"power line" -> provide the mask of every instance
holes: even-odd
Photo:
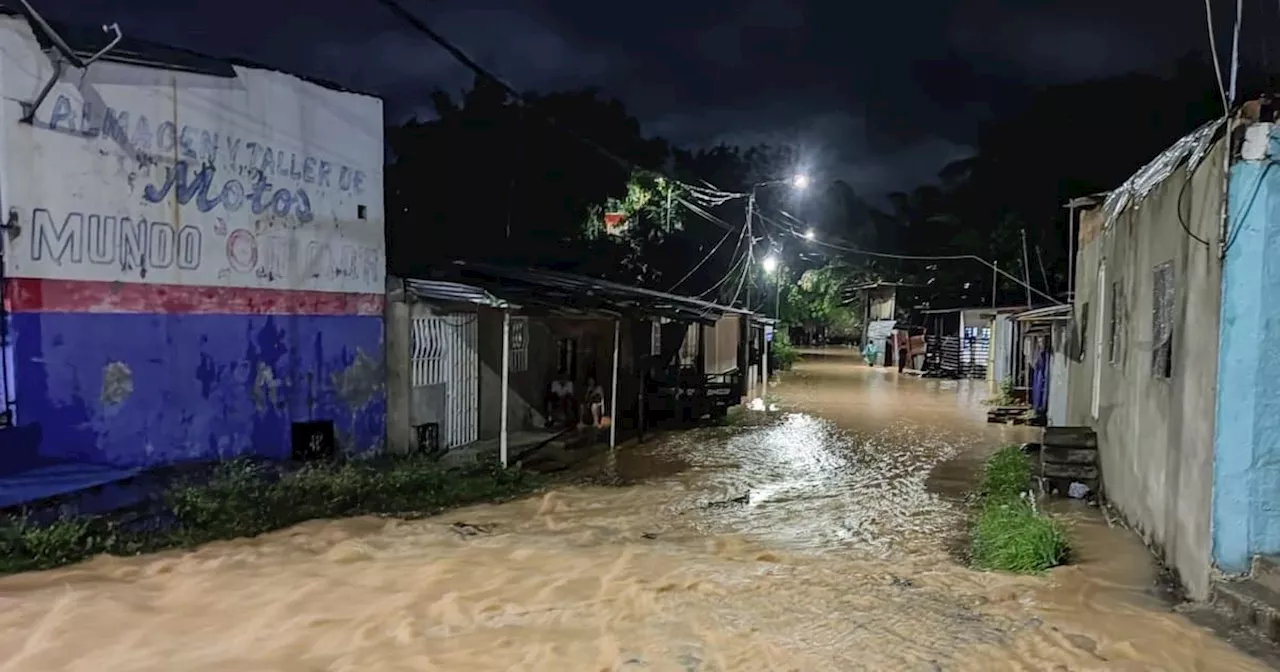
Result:
[[[708,289],[699,294],[699,297],[704,297],[717,289],[738,272],[739,265],[745,260],[745,255],[739,258],[738,253],[741,250],[746,231],[743,229],[740,234],[736,245],[731,255],[731,263],[725,275]]]
[[[716,245],[689,271],[678,281],[666,291],[672,292],[687,280],[709,260],[718,250],[734,231],[729,229]]]

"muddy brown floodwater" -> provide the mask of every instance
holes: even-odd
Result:
[[[962,491],[971,484],[973,466],[1001,443],[1027,438],[1013,428],[988,426],[983,418],[984,383],[925,381],[865,367],[850,355],[809,356],[779,389],[786,407],[777,422],[763,427],[696,430],[621,452],[598,466],[615,476],[616,484],[564,487],[524,501],[457,511],[431,520],[361,519],[315,522],[263,537],[138,558],[100,558],[73,568],[0,579],[0,671],[9,672],[487,671],[712,670],[1249,670],[1266,668],[1170,611],[1152,589],[1155,577],[1148,555],[1130,534],[1107,526],[1091,509],[1065,510],[1081,562],[1036,578],[974,572],[957,563],[953,552],[963,524]]]

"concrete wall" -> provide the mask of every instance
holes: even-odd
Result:
[[[1213,537],[1215,561],[1221,569],[1231,573],[1247,571],[1253,554],[1280,554],[1280,328],[1280,184],[1280,173],[1272,169],[1280,153],[1280,133],[1266,123],[1246,128],[1241,160],[1232,165],[1229,190],[1229,221],[1231,225],[1224,269],[1218,391],[1217,435],[1215,440]]]
[[[251,454],[277,458],[289,455],[292,422],[332,420],[343,448],[374,448],[383,442],[385,410],[382,367],[384,274],[382,105],[376,98],[331,90],[279,72],[228,66],[221,76],[102,60],[83,71],[67,68],[28,124],[19,118],[55,70],[24,19],[0,17],[0,209],[13,225],[5,239],[4,293],[12,311],[12,359],[17,423],[39,428],[37,441],[22,449],[35,456],[138,466]]]
[[[1083,359],[1070,363],[1068,415],[1070,424],[1092,426],[1098,433],[1105,494],[1169,566],[1176,569],[1192,598],[1207,597],[1210,572],[1210,516],[1216,379],[1221,272],[1216,245],[1221,220],[1224,142],[1219,141],[1201,163],[1184,190],[1187,172],[1183,165],[1136,206],[1129,206],[1108,229],[1102,230],[1100,209],[1082,213],[1076,271],[1075,327],[1083,345]],[[1157,265],[1172,261],[1175,272],[1171,378],[1153,375],[1153,271]],[[1120,317],[1115,361],[1109,355],[1109,321],[1114,308]],[[1122,302],[1112,307],[1109,293],[1113,282],[1122,282]],[[1097,419],[1091,414],[1096,365],[1099,399]],[[1211,244],[1210,248],[1192,239],[1180,224],[1179,209],[1188,229]],[[1099,268],[1105,263],[1105,286],[1099,286]]]

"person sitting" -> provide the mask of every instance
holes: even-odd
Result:
[[[593,376],[588,376],[586,384],[584,420],[589,417],[593,426],[598,427],[602,426],[604,418],[604,409],[605,405],[603,388],[597,382]]]
[[[565,370],[561,367],[550,382],[545,401],[546,425],[548,429],[556,425],[557,421],[564,426],[570,425],[574,419],[576,407],[573,383]]]

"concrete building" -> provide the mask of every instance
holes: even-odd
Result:
[[[1104,204],[1080,212],[1069,381],[1068,424],[1091,427],[1097,432],[1104,493],[1169,568],[1174,569],[1193,598],[1208,597],[1214,553],[1211,536],[1214,489],[1216,382],[1218,378],[1219,316],[1223,290],[1221,259],[1224,169],[1228,145],[1221,124],[1210,124],[1179,141],[1110,195]]]
[[[68,43],[22,16],[0,13],[0,207],[8,216],[2,224],[4,325],[0,396],[9,427],[0,439],[0,470],[13,471],[66,461],[127,470],[244,455],[283,459],[301,450],[359,451],[380,447],[384,438],[383,321],[385,262],[383,214],[383,114],[380,100],[274,71],[123,39],[89,62],[111,35]]]

